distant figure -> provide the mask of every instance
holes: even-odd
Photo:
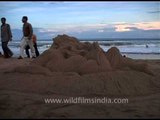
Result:
[[[33,46],[33,41],[31,40],[33,33],[32,25],[31,24],[26,21],[28,21],[28,17],[27,16],[23,16],[22,21],[24,23],[23,26],[23,36],[22,40],[20,44],[20,57],[19,55],[18,59],[23,59],[25,55],[24,54],[24,49],[25,49],[28,44],[31,49],[32,58],[35,58],[35,50]]]
[[[146,48],[148,48],[149,47],[146,43]]]
[[[126,55],[124,55],[122,56],[126,58]]]
[[[32,39],[34,48],[35,48],[36,57],[40,56],[39,55],[39,52],[37,46],[37,41],[36,43],[37,39],[37,38],[35,34],[33,34]],[[28,44],[25,49],[26,51],[27,57],[30,58],[29,50],[30,48]]]
[[[1,26],[1,36],[2,48],[4,53],[4,57],[6,58],[10,58],[13,54],[12,52],[8,47],[8,42],[11,41],[12,41],[12,35],[11,31],[10,26],[9,24],[6,24],[6,18],[2,17],[4,18],[1,18],[2,25]]]

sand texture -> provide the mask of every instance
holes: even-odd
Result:
[[[59,35],[53,39],[54,41],[51,48],[42,53],[37,59],[30,59],[26,58],[22,60],[18,60],[17,58],[4,59],[3,57],[0,57],[0,118],[160,118],[160,60],[134,60],[130,58],[122,56],[119,50],[115,47],[110,48],[106,53],[102,50],[97,42],[92,43],[86,42],[81,42],[76,38],[65,35]],[[80,97],[114,97],[129,98],[129,104],[45,104],[44,99],[47,98],[59,98]]]

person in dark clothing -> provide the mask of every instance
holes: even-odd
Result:
[[[33,34],[31,40],[33,41],[33,45],[35,49],[36,57],[40,56],[39,55],[39,52],[37,46],[37,41],[36,43],[37,39],[37,38],[35,34]],[[29,50],[30,48],[28,44],[25,49],[26,53],[28,58],[30,58]]]
[[[2,17],[4,18],[1,18],[2,25],[1,26],[1,36],[2,48],[4,53],[4,57],[6,58],[10,58],[13,54],[13,53],[8,47],[8,42],[11,41],[12,41],[12,35],[11,31],[10,26],[9,24],[6,24],[6,18]]]
[[[2,54],[0,51],[0,56],[1,58]]]

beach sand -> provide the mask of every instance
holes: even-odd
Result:
[[[60,36],[55,40],[57,40],[50,49],[46,51],[39,57],[35,59],[29,59],[27,58],[20,60],[16,58],[5,59],[0,56],[0,118],[160,118],[160,60],[133,60],[129,58],[123,58],[118,52],[117,48],[113,48],[105,54],[97,45],[96,43],[91,45],[87,43],[84,48],[80,46],[84,49],[89,47],[91,52],[85,54],[78,46],[76,50],[74,44],[79,45],[74,39],[67,36]],[[56,103],[45,103],[45,99],[50,98],[69,99],[70,97],[101,98],[105,97],[108,98],[127,98],[129,103],[123,103],[119,104],[113,103],[112,104],[106,103],[86,104],[88,103],[78,104],[70,103],[72,104],[64,103],[60,104]],[[67,39],[72,47],[66,46],[65,39]],[[63,54],[65,58],[61,59]],[[63,38],[63,41],[59,40]],[[83,58],[89,58],[87,60]]]

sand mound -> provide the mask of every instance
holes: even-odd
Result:
[[[31,77],[29,78],[23,78],[26,80],[19,80],[19,82],[15,82],[16,85],[21,83],[22,89],[28,90],[32,92],[40,92],[44,93],[51,92],[68,95],[74,94],[77,95],[92,94],[115,95],[134,95],[147,94],[152,93],[156,85],[154,78],[156,77],[152,73],[148,64],[136,61],[121,55],[119,50],[115,47],[110,48],[106,53],[102,50],[97,42],[91,43],[85,42],[83,43],[78,41],[76,38],[65,35],[58,35],[55,39],[50,49],[46,50],[44,53],[34,60],[28,65],[16,67],[8,72],[9,75],[14,73],[19,74],[19,79],[26,75]],[[32,81],[37,81],[32,86],[32,90],[30,85],[34,82]],[[30,84],[24,84],[24,81],[28,82]],[[17,75],[15,80],[17,81]]]
[[[101,72],[109,70],[112,70],[111,66],[108,60],[105,55],[104,51],[100,48],[98,43],[92,43],[94,44],[88,43],[89,42],[83,43],[79,42],[76,38],[67,36],[68,35],[58,35],[54,40],[54,42],[49,50],[45,51],[39,58],[35,60],[35,63],[48,68],[53,72],[76,72],[80,74],[86,74],[90,73]]]
[[[130,59],[132,58],[123,57],[120,52],[116,47],[113,47],[111,48],[107,51],[106,56],[110,63],[113,69],[122,69],[129,68],[133,70],[146,73],[150,75],[154,75],[154,74],[153,70],[152,72],[148,64],[144,62],[138,62],[134,60]]]
[[[128,68],[147,73],[148,74],[152,73],[149,69],[146,63],[137,63],[133,61],[134,60],[128,58],[124,58],[120,53],[118,49],[115,47],[110,48],[106,53],[102,50],[97,42],[92,43],[86,42],[83,43],[78,41],[76,38],[65,35],[58,35],[54,40],[54,41],[50,49],[46,51],[38,58],[34,61],[34,63],[42,66],[47,68],[53,72],[76,72],[80,74],[85,74],[101,72],[114,70],[115,69],[122,69],[128,67]]]
[[[11,71],[4,72],[7,73],[15,72],[20,73],[24,73],[27,74],[25,73],[30,74],[35,74],[48,75],[48,76],[52,75],[51,71],[50,71],[46,68],[40,66],[34,65],[28,65],[26,66],[20,66],[10,70]]]

